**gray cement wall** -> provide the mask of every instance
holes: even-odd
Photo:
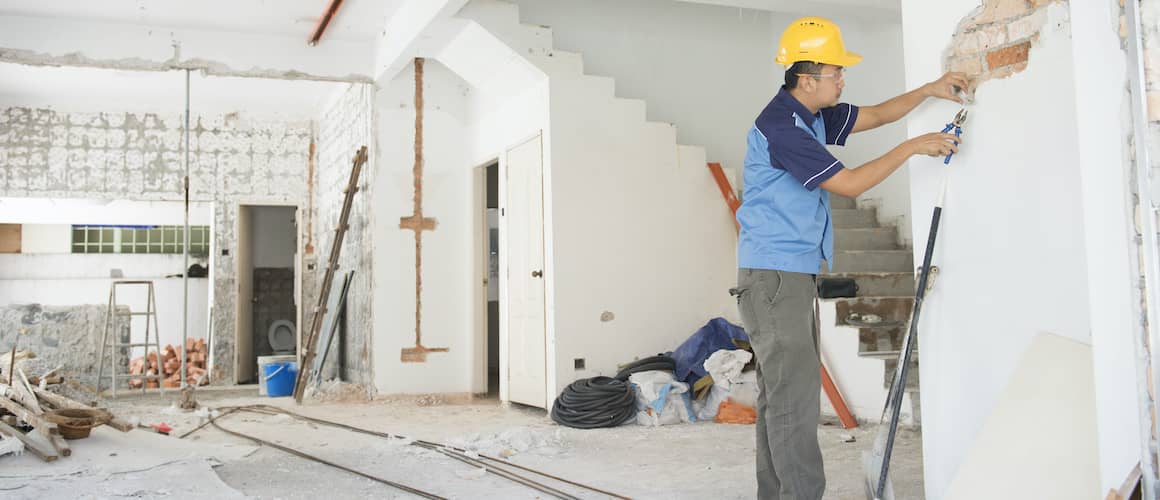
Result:
[[[181,114],[93,113],[68,113],[51,110],[14,107],[0,110],[0,197],[19,197],[155,200],[182,200],[184,118]],[[214,202],[213,270],[214,290],[213,313],[214,383],[234,383],[236,281],[235,272],[236,218],[239,204],[293,204],[306,207],[308,185],[307,164],[311,134],[311,123],[252,120],[236,113],[224,115],[191,117],[191,200]]]
[[[325,110],[319,122],[317,175],[315,232],[316,286],[320,286],[335,233],[355,153],[364,145],[369,148],[369,161],[363,168],[359,182],[360,189],[355,195],[333,288],[341,286],[341,275],[347,271],[355,270],[354,280],[348,293],[346,330],[344,352],[346,363],[341,379],[362,388],[369,397],[374,394],[372,365],[373,317],[373,287],[371,231],[373,227],[370,201],[374,195],[370,190],[375,175],[373,133],[373,87],[365,84],[351,84],[349,88]],[[333,378],[337,373],[330,369],[322,375],[324,379]],[[317,302],[317,291],[310,297]],[[337,359],[333,350],[331,359]]]

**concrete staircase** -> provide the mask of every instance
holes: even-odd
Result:
[[[899,245],[896,227],[879,225],[875,208],[858,208],[854,199],[831,195],[835,232],[835,256],[833,270],[824,276],[853,278],[860,287],[856,298],[828,299],[835,307],[836,326],[854,328],[858,330],[858,356],[865,358],[884,360],[884,387],[888,389],[893,377],[914,304],[915,277],[912,251]],[[912,367],[908,374],[907,390],[916,400],[918,388],[918,347],[916,343],[912,358]]]

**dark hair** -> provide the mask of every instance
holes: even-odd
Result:
[[[823,68],[824,64],[808,61],[798,61],[793,64],[786,70],[784,80],[786,88],[791,90],[797,87],[799,79],[799,74],[819,74]]]

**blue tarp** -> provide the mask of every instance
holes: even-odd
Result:
[[[718,317],[711,320],[691,336],[674,351],[671,356],[676,362],[676,371],[673,376],[678,380],[689,384],[691,389],[695,381],[708,374],[702,365],[714,352],[723,349],[733,350],[739,348],[734,340],[746,343],[750,341],[742,327],[733,324],[723,318]]]

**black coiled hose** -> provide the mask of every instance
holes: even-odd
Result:
[[[660,370],[672,372],[676,372],[676,361],[669,355],[660,354],[660,355],[649,357],[632,362],[619,371],[615,378],[621,381],[628,381],[630,375],[638,372],[647,371]]]
[[[566,388],[555,401],[551,413],[552,420],[562,425],[575,428],[588,429],[619,426],[634,418],[636,413],[635,394],[631,384],[605,376],[576,380]]]

